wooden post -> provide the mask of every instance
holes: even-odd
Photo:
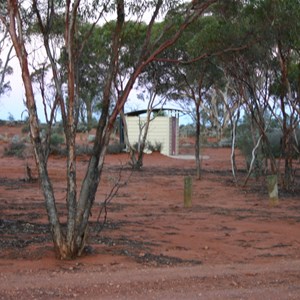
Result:
[[[278,204],[278,186],[277,175],[270,175],[268,176],[267,177],[267,186],[269,195],[270,203],[273,206]]]
[[[184,178],[184,207],[187,208],[191,207],[192,205],[192,177],[190,176],[188,176]]]

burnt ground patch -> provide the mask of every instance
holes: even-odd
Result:
[[[162,265],[176,265],[178,264],[193,265],[202,263],[196,260],[191,260],[159,254],[154,254],[152,248],[159,246],[157,243],[129,238],[125,236],[110,237],[108,232],[115,231],[128,224],[133,225],[132,222],[112,222],[110,221],[105,224],[106,233],[99,235],[97,231],[98,222],[92,222],[90,225],[91,234],[89,240],[91,246],[86,247],[84,254],[109,253],[113,255],[121,255],[126,256],[142,264],[148,264],[157,266]],[[24,258],[39,259],[43,252],[51,248],[51,238],[49,225],[18,220],[12,220],[0,219],[0,250],[7,250],[0,257],[15,258],[20,257]],[[30,249],[29,246],[35,247]],[[104,247],[97,247],[100,245]]]

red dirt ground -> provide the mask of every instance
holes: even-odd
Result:
[[[298,193],[288,194],[281,191],[279,205],[270,206],[264,182],[251,179],[246,187],[241,187],[246,174],[242,170],[244,166],[243,158],[238,155],[239,185],[234,184],[230,169],[230,149],[203,148],[203,154],[209,158],[202,161],[203,175],[200,181],[193,179],[192,208],[183,208],[183,177],[195,174],[194,160],[170,158],[154,153],[145,157],[143,171],[132,172],[128,164],[128,154],[107,156],[104,170],[91,219],[89,243],[83,256],[73,261],[58,261],[54,256],[42,196],[38,182],[27,182],[25,169],[27,164],[32,168],[33,176],[37,174],[30,153],[25,159],[3,156],[4,149],[18,129],[1,126],[0,161],[0,299],[194,299],[300,299],[300,197]],[[65,182],[64,157],[54,156],[49,161],[49,173],[52,178],[58,204],[63,220],[65,211]],[[99,231],[103,215],[97,223],[101,205],[119,176],[122,166],[121,181],[123,185],[108,207],[107,224]],[[78,157],[77,167],[79,172],[78,181],[83,177],[87,161],[87,157]],[[184,154],[192,150],[185,147]]]

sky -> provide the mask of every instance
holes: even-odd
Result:
[[[28,115],[26,112],[26,106],[24,105],[25,95],[23,83],[21,77],[21,72],[16,60],[13,63],[14,73],[6,78],[9,80],[11,85],[11,90],[7,93],[0,96],[0,120],[7,120],[11,119],[16,120],[25,120]],[[129,97],[128,101],[125,106],[125,112],[129,112],[135,110],[146,109],[147,103],[137,99],[137,98],[133,90]],[[43,122],[45,121],[42,102],[37,96],[37,106],[39,119]],[[184,124],[191,123],[191,119],[187,116],[180,114],[180,124]],[[173,104],[167,104],[166,107],[171,108],[180,108]]]
[[[10,76],[5,79],[10,80],[11,90],[5,94],[0,96],[0,120],[8,120],[10,116],[15,120],[23,120],[26,115],[26,109],[23,102],[24,96],[24,90],[20,72],[14,65],[14,73]]]
[[[5,94],[0,96],[0,120],[7,120],[11,119],[16,120],[24,120],[28,116],[26,112],[26,108],[24,104],[25,97],[25,93],[23,83],[22,83],[20,67],[18,61],[16,57],[11,60],[10,65],[13,69],[13,74],[5,78],[10,81],[11,91]],[[125,106],[125,112],[130,111],[134,109],[146,109],[146,104],[138,100],[133,90],[129,97],[129,99]],[[42,102],[38,95],[36,95],[36,101],[38,112],[39,119],[43,122],[45,121]],[[180,118],[180,123],[189,123],[191,122],[189,118],[185,116]],[[168,105],[168,107],[177,108],[173,105]],[[5,58],[5,52],[1,56]]]
[[[17,121],[26,119],[28,115],[26,111],[26,107],[24,103],[25,99],[25,91],[24,86],[22,80],[20,67],[16,58],[15,57],[10,65],[13,67],[13,74],[6,77],[6,80],[10,82],[11,90],[5,94],[0,96],[0,120],[8,120],[12,118]],[[45,120],[41,98],[37,93],[36,95],[36,102],[38,113],[39,118],[43,123]]]
[[[11,90],[5,94],[0,96],[0,120],[15,120],[17,121],[26,119],[28,115],[26,111],[26,107],[24,103],[25,99],[25,93],[24,86],[22,80],[20,67],[18,61],[16,57],[11,60],[10,65],[13,69],[13,74],[6,77],[6,81],[9,81],[11,86]],[[134,89],[133,89],[125,106],[125,112],[129,112],[133,110],[147,109],[147,103],[137,99],[136,93]],[[42,102],[40,96],[36,93],[36,102],[38,113],[39,118],[43,123],[45,120]],[[190,123],[192,122],[190,118],[181,114],[179,120],[180,125]],[[164,106],[170,108],[175,108],[180,109],[180,107],[174,104],[169,104],[169,103]]]
[[[5,94],[0,96],[0,120],[7,120],[11,118],[15,120],[24,120],[28,116],[26,112],[26,107],[24,103],[25,99],[25,91],[21,75],[21,71],[20,67],[19,62],[16,56],[12,56],[9,64],[13,69],[13,74],[5,77],[5,81],[10,81],[11,90]],[[27,47],[27,52],[31,53],[35,52],[33,56],[29,55],[29,63],[31,60],[44,61],[45,53],[43,49],[41,50],[40,44],[39,44],[38,40],[32,39],[30,44]],[[38,115],[41,121],[45,121],[43,110],[42,102],[38,94],[36,94],[36,103],[38,111]],[[3,63],[6,59],[8,48],[5,48],[1,54],[1,56]],[[33,49],[40,49],[39,51],[33,51]]]
[[[11,85],[11,90],[5,94],[0,96],[0,120],[7,120],[12,119],[17,121],[26,119],[28,115],[26,112],[26,107],[24,103],[25,97],[24,87],[22,82],[20,69],[16,61],[13,65],[14,73],[6,78],[9,80]],[[147,103],[137,99],[137,98],[133,89],[125,106],[125,112],[129,112],[133,110],[137,110],[146,109]],[[43,122],[45,121],[42,102],[40,98],[37,95],[36,99],[39,119]],[[191,119],[187,116],[180,114],[180,124],[184,124],[191,123]],[[171,108],[179,109],[181,108],[173,104],[168,104],[164,107]]]

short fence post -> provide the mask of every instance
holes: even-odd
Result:
[[[184,207],[187,208],[191,207],[192,205],[192,177],[190,176],[188,176],[184,178]]]
[[[269,195],[270,203],[273,206],[278,204],[278,186],[277,175],[270,175],[268,176],[267,177],[267,186]]]

